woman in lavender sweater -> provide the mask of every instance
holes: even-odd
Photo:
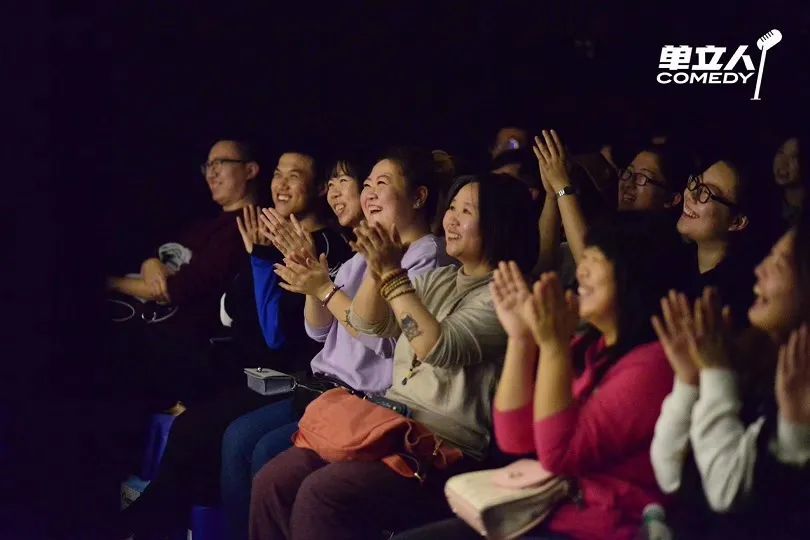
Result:
[[[306,295],[305,314],[306,331],[312,339],[324,343],[324,347],[311,361],[312,377],[300,382],[304,386],[322,388],[336,382],[367,392],[382,394],[391,384],[393,355],[395,340],[360,335],[347,321],[353,296],[358,291],[366,271],[366,261],[359,253],[342,265],[334,280],[329,278],[326,256],[305,252],[306,265],[278,266],[276,272],[283,280],[282,288]],[[401,262],[411,277],[436,268],[444,254],[443,241],[428,232],[435,205],[432,190],[433,163],[430,153],[408,148],[397,148],[386,153],[376,164],[363,184],[361,206],[366,220],[389,228],[394,224],[409,247]],[[229,426],[223,439],[222,466],[222,495],[233,539],[247,538],[251,482],[254,475],[266,462],[291,446],[291,437],[297,428],[302,409],[292,398],[263,407],[239,418]]]

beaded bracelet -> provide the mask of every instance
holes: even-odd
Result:
[[[407,270],[400,268],[399,269],[387,272],[381,276],[380,283],[380,287],[381,289],[391,282],[395,280],[400,277],[407,276]]]
[[[411,293],[415,293],[415,288],[411,285],[405,288],[395,289],[387,295],[383,297],[386,301],[390,303],[394,299],[400,296]]]
[[[381,295],[385,296],[389,294],[393,291],[401,287],[406,285],[410,286],[411,284],[410,278],[406,274],[395,279],[390,281],[383,286],[380,290]]]

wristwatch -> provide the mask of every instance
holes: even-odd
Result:
[[[575,187],[571,185],[568,185],[556,192],[556,196],[558,199],[567,195],[576,195],[578,192]]]

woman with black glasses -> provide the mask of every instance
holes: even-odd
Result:
[[[704,287],[712,286],[717,288],[736,313],[743,313],[753,300],[753,279],[751,271],[759,254],[750,230],[749,203],[750,180],[747,169],[737,160],[725,156],[706,161],[710,164],[699,174],[689,175],[684,193],[683,211],[677,223],[678,232],[695,245],[698,271],[688,292],[693,297],[699,296]]]

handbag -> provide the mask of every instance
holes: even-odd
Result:
[[[566,480],[546,471],[537,460],[521,459],[505,467],[462,474],[450,478],[445,485],[445,494],[452,511],[481,535],[492,540],[509,540],[519,537],[540,524],[571,491],[571,484]]]
[[[382,461],[395,472],[406,477],[414,477],[423,482],[429,468],[445,469],[463,458],[461,450],[447,444],[424,426],[397,412],[408,410],[404,405],[386,399],[378,405],[362,394],[341,388],[336,388],[326,392],[308,406],[299,423],[299,430],[294,436],[293,443],[296,447],[315,451],[324,460],[331,463],[351,461]]]

